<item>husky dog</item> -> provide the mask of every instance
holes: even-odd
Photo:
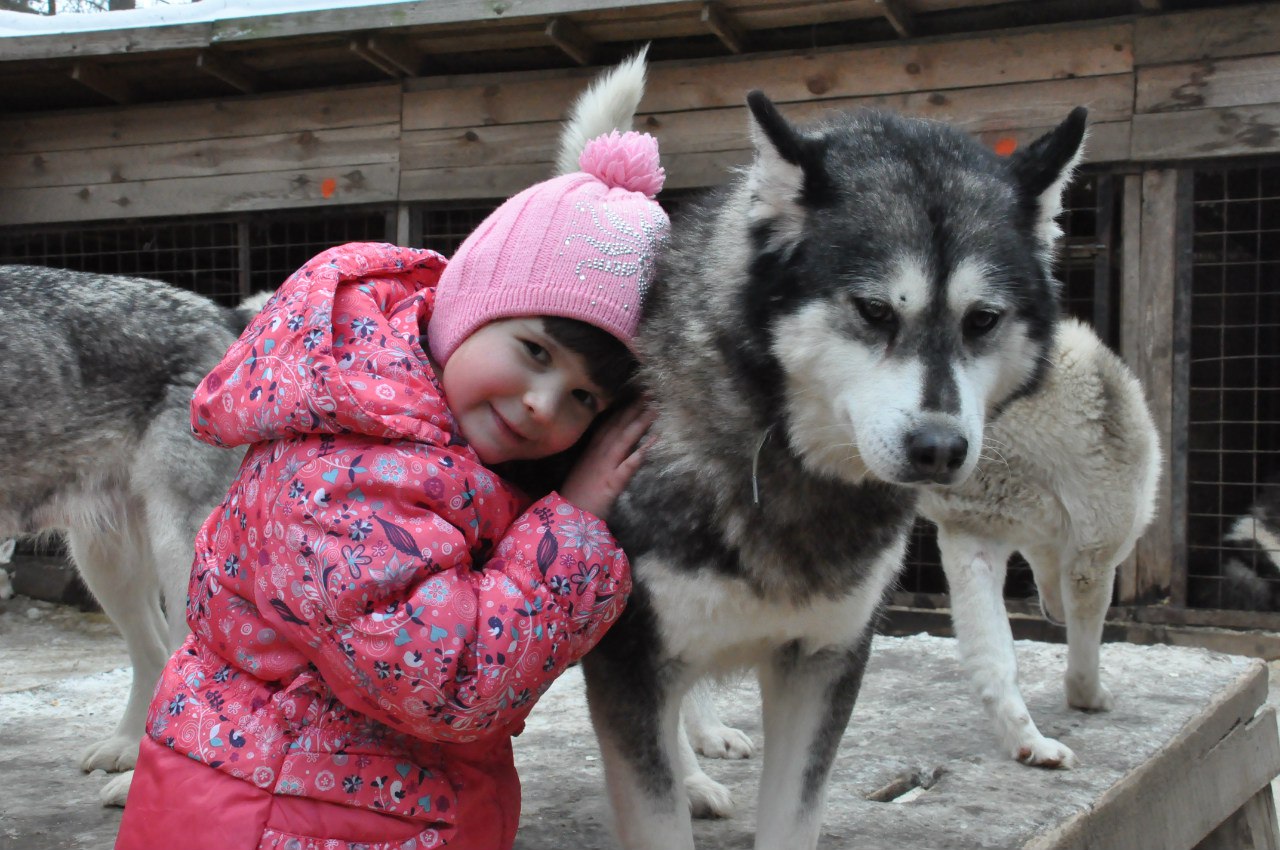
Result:
[[[164,664],[186,635],[185,602],[194,539],[199,526],[221,500],[241,459],[241,453],[209,447],[190,436],[189,401],[196,384],[214,367],[261,303],[228,310],[203,297],[157,281],[16,265],[0,267],[0,359],[9,365],[0,378],[0,506],[0,537],[62,531],[81,578],[123,635],[134,671],[126,709],[114,733],[84,750],[81,769],[129,770],[134,766],[151,696]],[[132,773],[114,779],[101,791],[104,804],[123,805]]]
[[[748,94],[756,158],[735,180],[677,220],[653,282],[640,333],[641,373],[657,411],[656,442],[610,516],[610,526],[632,559],[635,588],[625,613],[584,662],[590,711],[599,740],[619,837],[625,848],[691,849],[690,803],[682,781],[691,749],[679,743],[681,697],[695,680],[725,670],[756,668],[761,688],[765,745],[755,847],[798,850],[816,847],[832,759],[857,697],[879,606],[900,565],[919,487],[963,482],[978,463],[987,417],[1040,386],[1058,318],[1051,265],[1063,188],[1080,151],[1086,113],[1078,108],[1056,129],[1006,160],[949,126],[873,111],[840,113],[812,126],[796,127],[760,92]]]
[[[1010,401],[987,426],[986,447],[975,471],[962,485],[923,488],[918,504],[920,512],[937,525],[939,547],[948,584],[959,655],[1006,751],[1024,763],[1048,767],[1071,767],[1077,759],[1070,748],[1039,733],[1019,692],[1012,636],[1002,596],[1007,560],[1017,550],[1031,565],[1045,616],[1067,627],[1068,657],[1065,685],[1068,705],[1085,710],[1110,710],[1113,698],[1099,676],[1099,648],[1105,615],[1111,600],[1117,566],[1130,552],[1153,516],[1160,457],[1157,434],[1138,380],[1089,328],[1073,319],[1061,322],[1048,353],[1049,367],[1037,392]]]
[[[1264,486],[1248,514],[1238,517],[1221,541],[1221,598],[1203,599],[1204,604],[1226,608],[1262,611],[1280,611],[1280,481],[1273,481]]]

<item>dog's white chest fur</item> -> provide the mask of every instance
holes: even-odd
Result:
[[[696,672],[716,672],[755,666],[766,659],[774,649],[797,640],[803,653],[813,653],[827,647],[845,647],[856,644],[901,562],[902,546],[892,546],[881,554],[864,583],[837,599],[818,597],[804,603],[762,598],[741,581],[707,571],[692,574],[674,571],[658,557],[641,558],[634,567],[652,596],[652,609],[659,614],[658,630],[666,656],[680,659]],[[788,564],[778,564],[777,569],[788,569]]]

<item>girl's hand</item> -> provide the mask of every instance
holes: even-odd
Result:
[[[656,417],[641,401],[613,414],[594,435],[560,489],[561,496],[574,505],[606,520],[612,506],[640,465],[650,441],[640,442]]]

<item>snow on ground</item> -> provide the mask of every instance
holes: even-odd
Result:
[[[202,0],[202,2],[179,5],[162,5],[123,11],[83,13],[62,13],[52,16],[0,11],[0,37],[47,35],[200,23],[230,19],[370,6],[384,6],[406,3],[412,0]]]

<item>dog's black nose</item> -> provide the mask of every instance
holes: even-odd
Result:
[[[913,432],[907,437],[907,453],[912,469],[923,478],[940,479],[954,473],[964,462],[967,455],[968,445],[967,439],[950,429],[935,427],[926,427]]]

